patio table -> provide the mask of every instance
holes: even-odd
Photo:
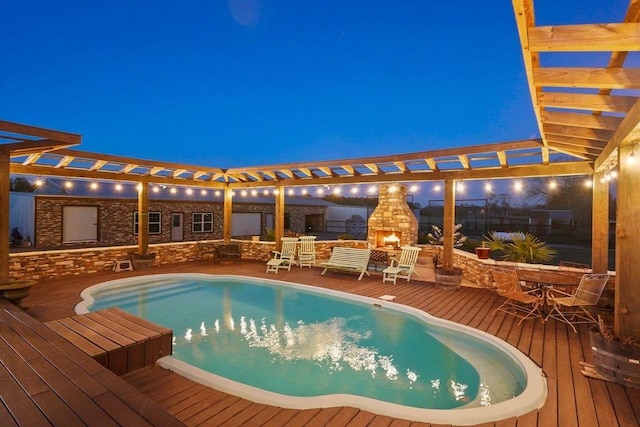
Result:
[[[528,283],[533,287],[545,289],[549,287],[560,288],[566,288],[578,286],[584,273],[580,272],[559,271],[553,270],[544,270],[518,269],[517,272],[519,279]]]

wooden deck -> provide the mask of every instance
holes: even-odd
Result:
[[[79,293],[85,287],[103,281],[144,274],[191,272],[218,274],[237,274],[296,282],[373,297],[391,293],[397,296],[394,302],[415,307],[437,316],[482,330],[501,338],[519,349],[543,369],[548,381],[549,393],[547,401],[541,409],[518,417],[481,425],[498,427],[517,426],[640,426],[640,390],[584,377],[580,372],[580,361],[591,362],[588,333],[584,324],[576,335],[565,324],[557,322],[526,321],[518,327],[516,318],[502,313],[492,316],[492,311],[499,303],[492,291],[476,288],[463,288],[457,291],[442,291],[419,277],[409,282],[399,281],[397,285],[383,284],[381,274],[374,274],[359,281],[354,274],[334,273],[321,276],[321,268],[293,268],[277,276],[265,274],[265,263],[243,261],[225,265],[195,262],[155,267],[147,271],[108,272],[47,281],[36,285],[24,303],[29,309],[29,314],[43,322],[73,315],[73,307],[80,300]],[[285,409],[256,403],[197,384],[176,374],[157,367],[139,369],[122,377],[132,385],[187,425],[230,426],[307,426],[377,426],[430,425],[391,418],[349,407],[302,410]]]

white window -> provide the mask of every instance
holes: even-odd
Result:
[[[199,232],[213,232],[213,213],[192,213],[192,231],[196,233]]]
[[[161,212],[149,212],[148,231],[149,234],[161,234]],[[133,225],[134,235],[138,235],[138,212],[134,212],[134,223]]]

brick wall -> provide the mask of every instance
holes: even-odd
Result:
[[[137,237],[133,229],[134,214],[137,210],[137,201],[129,199],[109,199],[38,196],[35,203],[35,225],[34,246],[40,248],[63,248],[63,206],[95,206],[98,210],[98,246],[127,245],[137,245]],[[150,200],[149,205],[149,212],[161,212],[161,234],[149,234],[149,244],[171,242],[171,213],[184,213],[183,241],[221,239],[223,235],[223,205],[218,202],[158,201]],[[289,214],[291,230],[301,234],[305,232],[305,216],[313,214],[325,214],[325,207],[316,207],[289,205],[285,207],[285,214]],[[262,229],[266,228],[266,213],[274,214],[275,206],[266,204],[260,205],[245,203],[233,203],[232,212],[261,213]],[[192,215],[194,213],[207,213],[212,212],[214,217],[213,232],[192,232]],[[85,246],[95,246],[95,243],[86,243]]]

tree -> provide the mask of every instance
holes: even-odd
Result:
[[[582,225],[587,226],[591,225],[592,213],[592,190],[584,185],[584,177],[580,176],[569,176],[554,179],[556,184],[555,188],[550,188],[548,179],[537,178],[532,180],[527,188],[527,198],[539,198],[543,204],[547,209],[562,210],[572,210],[574,221],[577,225]]]
[[[28,192],[30,193],[35,191],[37,187],[25,178],[20,176],[10,179],[10,191],[19,192]]]

